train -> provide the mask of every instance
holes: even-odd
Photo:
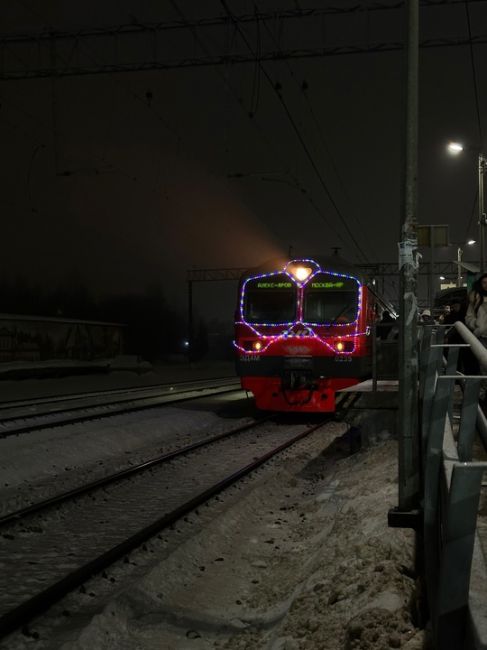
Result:
[[[331,258],[303,258],[269,261],[244,273],[239,283],[235,323],[236,370],[244,390],[253,394],[258,409],[281,412],[333,412],[336,407],[336,391],[355,385],[372,375],[372,329],[386,305],[354,267],[336,256]]]

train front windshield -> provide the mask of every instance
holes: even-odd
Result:
[[[244,291],[243,314],[245,321],[255,324],[259,323],[280,324],[292,322],[296,317],[297,291],[296,286],[285,273],[261,278],[257,278],[247,281]]]
[[[303,321],[307,323],[328,324],[342,324],[354,322],[358,316],[359,285],[357,281],[350,278],[335,276],[328,274],[321,273],[314,276],[306,286],[304,290],[304,300]]]

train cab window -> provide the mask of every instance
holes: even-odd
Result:
[[[357,280],[321,273],[314,276],[304,288],[304,306],[303,319],[305,323],[341,324],[354,322],[357,318],[358,309],[359,286]]]
[[[246,321],[252,323],[271,323],[276,324],[292,322],[296,316],[297,290],[296,286],[285,273],[271,276],[249,280],[245,286],[244,295],[243,314]]]

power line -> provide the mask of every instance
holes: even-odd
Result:
[[[236,101],[239,107],[250,121],[252,125],[258,132],[261,138],[267,145],[277,159],[282,160],[283,156],[278,152],[268,136],[266,131],[260,127],[254,115],[250,115],[243,105],[243,101],[236,92],[224,74],[219,73],[220,77],[227,88]],[[290,183],[285,180],[281,181],[294,187],[304,195],[307,201],[319,216],[344,244],[346,244],[339,232],[335,228],[332,223],[328,222],[326,217],[316,204],[306,188],[304,188],[298,179],[289,171],[288,175],[294,183]],[[195,27],[191,25],[190,29],[194,38],[204,53],[208,55],[208,49],[205,43],[200,37]],[[183,21],[185,20],[184,14],[175,0],[170,0],[171,4]],[[261,180],[268,180],[264,178]]]
[[[190,27],[198,27],[208,28],[227,25],[228,18],[224,16],[217,16],[191,20],[187,19],[181,20],[149,22],[141,22],[137,21],[126,24],[98,27],[89,27],[72,30],[62,30],[48,29],[41,32],[30,32],[10,34],[6,33],[0,34],[0,44],[15,43],[33,43],[38,44],[52,39],[59,40],[71,39],[79,42],[83,38],[133,35],[166,31],[186,29]],[[259,11],[248,14],[235,15],[235,20],[239,23],[249,23],[257,21],[266,21],[285,20],[331,16],[366,14],[403,9],[405,4],[402,0],[390,3],[379,2],[343,5],[331,7],[297,8],[293,9],[285,8],[277,8],[270,11]],[[448,6],[463,5],[466,0],[421,0],[420,6],[424,8],[435,8]],[[487,0],[470,0],[470,4],[484,4]]]
[[[38,78],[77,76],[137,72],[155,70],[165,70],[246,64],[251,63],[255,64],[256,58],[255,52],[253,55],[243,54],[219,54],[200,57],[185,57],[178,60],[159,61],[155,60],[138,63],[113,63],[90,65],[79,64],[53,68],[43,67],[27,70],[12,69],[3,71],[0,75],[0,79],[6,81],[28,80]],[[326,47],[293,49],[263,52],[256,60],[260,63],[293,59],[315,59],[332,57],[370,54],[370,55],[401,51],[405,48],[402,41],[380,42],[363,45],[341,45]],[[443,38],[428,39],[421,42],[420,47],[426,49],[458,47],[487,44],[487,33],[471,37]]]
[[[469,45],[470,61],[472,73],[472,80],[474,88],[475,99],[477,118],[477,122],[479,134],[480,147],[482,148],[483,144],[482,127],[481,122],[479,97],[475,59],[473,49],[470,15],[469,8],[469,1],[465,2],[465,7],[468,31]]]
[[[326,138],[320,123],[316,115],[311,101],[307,93],[307,85],[299,83],[289,62],[286,60],[286,65],[291,77],[294,81],[299,89],[300,93],[304,98],[306,104],[316,128],[324,150],[331,163],[331,166],[346,197],[349,198],[343,182],[332,155]],[[278,44],[274,35],[268,24],[265,23],[266,30],[276,45]],[[359,227],[362,227],[353,211],[352,216]]]
[[[304,151],[306,156],[314,171],[323,189],[350,238],[362,257],[367,261],[367,257],[355,237],[348,225],[328,187],[323,178],[292,114],[278,87],[272,79],[259,60],[260,69],[276,95],[282,106],[299,141]],[[251,53],[255,54],[249,42],[241,28],[237,24],[237,28],[244,42]],[[227,12],[230,18],[232,18],[232,13],[227,4],[226,0],[220,0],[221,4]]]

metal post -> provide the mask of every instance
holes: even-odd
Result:
[[[457,272],[457,287],[461,287],[462,285],[462,277],[461,266],[462,262],[463,250],[460,246],[458,246],[457,251],[457,266],[458,264]]]
[[[435,234],[434,230],[434,226],[430,225],[429,227],[430,231],[430,277],[429,300],[429,304],[431,311],[433,317],[434,301],[435,294],[434,261],[434,238]]]
[[[407,97],[404,196],[403,217],[399,258],[400,276],[400,357],[399,382],[399,485],[398,510],[403,511],[411,511],[419,502],[419,456],[418,433],[418,362],[417,339],[417,236],[416,231],[417,189],[418,89],[418,47],[419,17],[418,0],[407,0],[408,18],[407,67]]]
[[[470,378],[465,380],[464,393],[462,405],[462,411],[458,436],[458,442],[457,447],[459,460],[463,462],[467,462],[472,460],[472,452],[476,430],[476,424],[480,386],[480,379],[474,379]]]
[[[478,182],[479,186],[478,193],[479,196],[478,201],[478,208],[479,212],[478,216],[479,232],[480,262],[480,273],[485,272],[485,223],[486,219],[484,201],[484,182],[485,168],[487,160],[484,154],[480,153],[478,161]]]
[[[187,348],[188,354],[188,360],[192,361],[193,343],[193,284],[191,280],[188,280],[188,344]]]
[[[377,392],[377,331],[377,324],[374,322],[372,326],[372,330],[371,335],[372,333],[372,389],[374,393]]]
[[[487,466],[483,463],[458,464],[453,465],[451,484],[447,496],[446,513],[442,529],[442,547],[438,578],[437,601],[432,609],[433,629],[435,648],[441,649],[460,648],[465,647],[465,627],[467,622],[471,566],[474,546],[480,493],[483,474]]]

